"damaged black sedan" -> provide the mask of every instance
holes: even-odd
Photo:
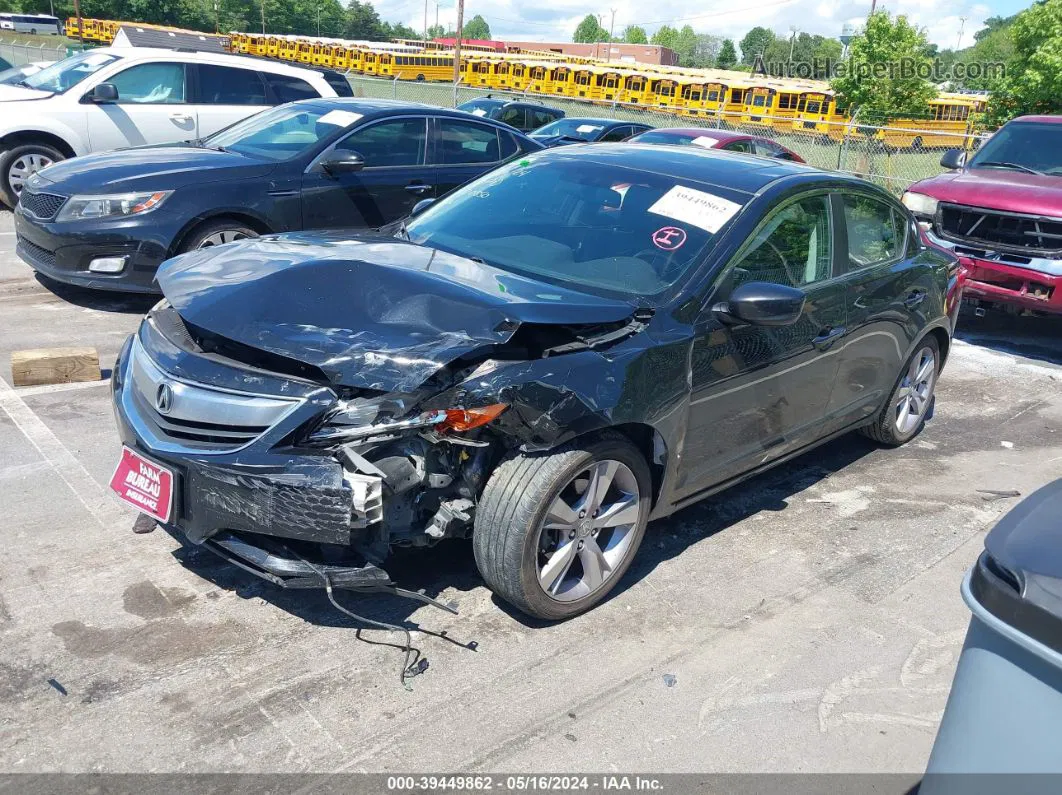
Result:
[[[885,444],[900,445],[916,435],[931,414],[935,382],[947,355],[961,288],[955,260],[923,244],[910,214],[891,196],[866,182],[797,165],[675,147],[596,144],[537,153],[474,181],[394,228],[375,235],[296,234],[250,240],[178,256],[163,266],[157,279],[165,295],[123,349],[112,377],[123,451],[111,488],[169,529],[268,580],[290,586],[401,591],[381,567],[395,546],[430,547],[448,538],[471,538],[478,569],[494,592],[528,614],[549,619],[572,617],[601,601],[629,567],[649,523],[842,433],[860,429]]]

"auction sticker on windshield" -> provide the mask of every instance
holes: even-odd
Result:
[[[706,148],[714,148],[719,143],[718,139],[708,136],[698,136],[692,140],[692,144]]]
[[[341,110],[332,110],[320,117],[317,123],[326,124],[342,127],[346,127],[358,121],[362,118],[362,114]]]
[[[172,506],[173,478],[172,471],[145,458],[132,450],[123,446],[121,457],[109,485],[120,499],[138,510],[162,522],[169,521]]]
[[[649,208],[648,212],[698,227],[710,233],[714,234],[741,209],[742,205],[702,191],[682,186],[674,186]]]

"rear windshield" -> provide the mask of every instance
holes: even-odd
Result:
[[[353,97],[354,93],[351,84],[343,75],[333,72],[324,72],[324,79],[333,89],[339,97]]]
[[[547,137],[560,136],[585,141],[592,141],[597,139],[606,127],[606,123],[590,119],[559,119],[534,131],[533,137]]]
[[[1052,175],[1062,175],[1062,124],[1037,122],[1012,122],[1005,125],[986,142],[968,164],[973,168],[994,168],[1033,172]]]
[[[660,131],[649,131],[640,134],[631,139],[630,142],[635,143],[680,145],[693,145],[694,139],[688,135],[664,132]]]
[[[413,219],[404,231],[414,242],[486,262],[498,268],[593,293],[646,300],[665,292],[701,262],[717,234],[742,207],[746,195],[671,177],[577,158],[557,157],[538,156],[511,163],[463,187]]]

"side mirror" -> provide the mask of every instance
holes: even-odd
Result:
[[[410,217],[414,217],[420,214],[435,202],[436,198],[426,198],[417,202],[413,207],[410,213]]]
[[[321,162],[322,168],[330,174],[352,173],[360,171],[365,167],[365,162],[363,156],[359,153],[352,151],[344,151],[340,152],[334,152]]]
[[[98,103],[108,103],[117,102],[119,98],[117,87],[110,83],[100,83],[94,87],[92,91],[89,93],[88,98],[91,102]]]
[[[806,296],[801,290],[789,286],[764,282],[749,282],[738,286],[732,291],[728,300],[715,305],[711,311],[724,322],[729,324],[742,323],[763,326],[786,326],[795,323],[802,314]]]
[[[966,153],[963,149],[954,148],[946,151],[942,156],[940,160],[940,165],[945,168],[951,170],[960,170],[965,166],[966,158]]]

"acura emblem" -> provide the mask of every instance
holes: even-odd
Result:
[[[164,415],[168,414],[172,408],[174,396],[173,391],[169,383],[163,382],[157,388],[155,399],[155,405],[158,412]]]

